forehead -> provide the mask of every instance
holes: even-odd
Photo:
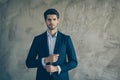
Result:
[[[57,18],[57,15],[53,14],[49,14],[48,16],[47,14],[47,18]]]

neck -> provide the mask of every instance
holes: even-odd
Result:
[[[56,34],[57,30],[58,29],[50,30],[48,29],[47,31],[53,36]]]

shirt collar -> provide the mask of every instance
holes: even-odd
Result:
[[[47,30],[47,36],[53,37],[57,37],[58,30],[57,32],[56,32],[54,36],[52,36]]]

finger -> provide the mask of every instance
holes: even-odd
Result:
[[[60,55],[58,54],[54,54],[54,56],[58,57]]]
[[[45,68],[47,71],[50,71],[51,68],[50,65],[46,65]]]

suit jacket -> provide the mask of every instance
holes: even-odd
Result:
[[[71,40],[70,36],[64,34],[58,31],[55,45],[54,53],[60,54],[59,55],[58,61],[52,64],[53,65],[55,66],[59,65],[61,69],[60,75],[58,72],[56,72],[52,73],[52,75],[54,79],[55,80],[69,80],[68,71],[76,67],[77,66],[77,62],[76,55],[73,44]],[[37,68],[37,73],[36,80],[49,80],[50,76],[50,72],[49,74],[44,68],[42,64],[41,58],[42,59],[44,57],[50,56],[49,55],[49,51],[47,37],[47,32],[44,32],[44,33],[40,35],[35,37],[32,44],[30,49],[29,52],[29,53],[26,60],[26,66],[29,68]]]

